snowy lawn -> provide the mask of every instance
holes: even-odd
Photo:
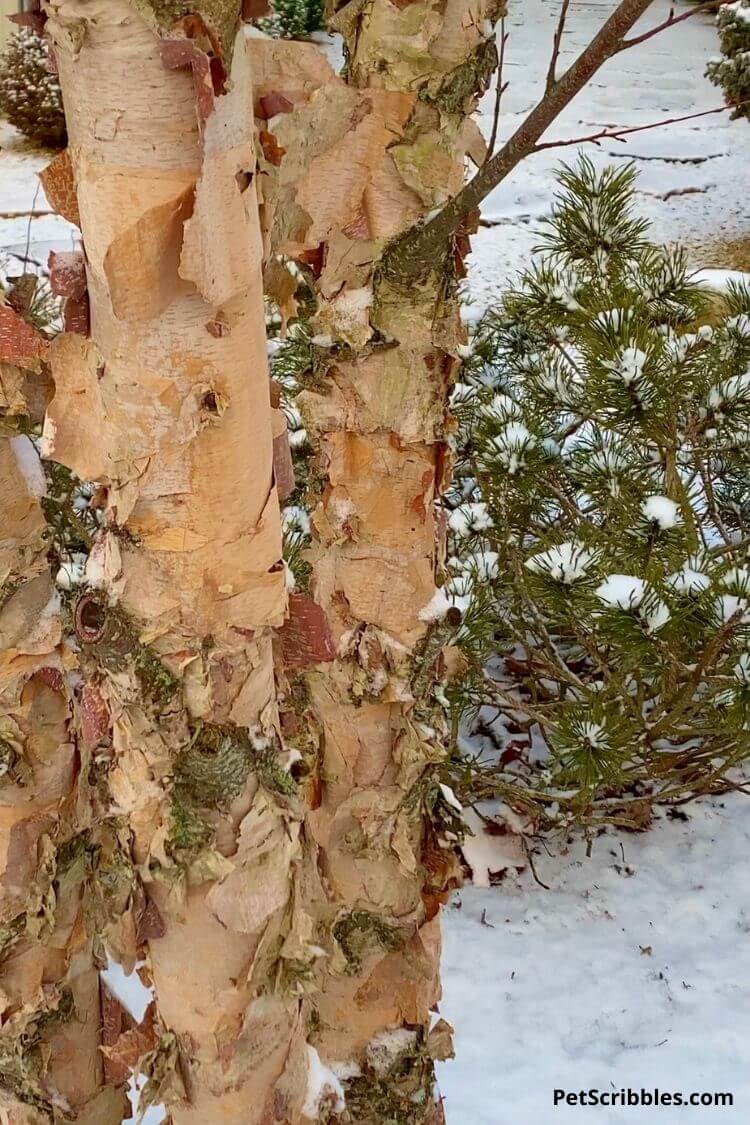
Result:
[[[550,855],[535,849],[535,869],[546,890],[528,872],[487,891],[468,887],[457,894],[445,917],[444,998],[440,1011],[455,1025],[457,1060],[442,1066],[440,1079],[449,1125],[552,1125],[579,1122],[594,1125],[665,1125],[750,1120],[750,798],[740,793],[687,805],[674,820],[664,815],[647,834],[610,833],[597,838],[589,858],[581,842]],[[624,1088],[734,1093],[734,1108],[553,1108],[553,1091]]]
[[[45,266],[50,250],[73,250],[75,243],[75,228],[52,212],[36,175],[54,159],[55,152],[45,150],[26,140],[11,126],[0,118],[0,275],[23,272],[22,262],[28,253],[34,266]]]

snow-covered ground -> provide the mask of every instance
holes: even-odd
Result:
[[[750,808],[744,795],[735,794],[689,806],[686,821],[663,818],[647,835],[608,834],[596,840],[589,859],[582,844],[537,851],[535,866],[548,891],[527,872],[490,889],[465,888],[445,914],[444,1015],[455,1024],[458,1059],[440,1068],[449,1125],[551,1125],[578,1122],[594,1125],[668,1125],[684,1121],[698,1124],[750,1120]],[[721,114],[651,131],[588,150],[597,163],[634,158],[641,171],[638,200],[660,238],[687,242],[697,266],[726,267],[721,244],[750,235],[750,125]],[[711,19],[700,15],[637,50],[612,60],[555,125],[548,138],[576,136],[610,126],[638,125],[717,107],[722,97],[702,76],[707,60],[718,51]],[[560,158],[574,159],[575,149],[545,152],[525,162],[487,201],[471,259],[467,293],[475,314],[526,261],[554,192],[554,169]],[[0,122],[0,270],[5,250],[23,256],[28,241],[32,258],[43,264],[50,249],[70,247],[72,229],[48,210],[35,174],[49,159]],[[560,0],[513,0],[505,74],[511,84],[505,98],[500,138],[508,137],[540,94]],[[553,1091],[629,1087],[734,1093],[734,1109],[553,1108]],[[562,62],[570,59],[612,9],[615,0],[573,0]],[[667,0],[655,0],[647,22],[658,23],[669,11]],[[483,104],[483,128],[489,133],[495,96],[489,92]]]
[[[606,833],[594,842],[590,859],[582,842],[549,854],[537,848],[534,864],[543,889],[528,872],[486,891],[469,887],[457,894],[445,917],[444,996],[441,1013],[455,1025],[457,1059],[442,1066],[440,1079],[450,1125],[551,1125],[578,1122],[594,1125],[695,1125],[750,1120],[750,805],[744,793],[699,802],[683,810],[687,820],[662,818],[647,834]],[[734,1108],[605,1108],[552,1106],[554,1089],[617,1091],[624,1087],[679,1092],[733,1092]]]
[[[27,255],[34,265],[45,266],[50,250],[73,249],[75,229],[63,219],[52,212],[36,174],[50,163],[54,155],[26,140],[14,129],[0,118],[0,275],[23,272],[21,263]]]

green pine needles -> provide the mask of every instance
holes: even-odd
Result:
[[[0,113],[25,135],[41,144],[56,147],[64,147],[67,137],[59,80],[50,67],[50,51],[46,39],[32,28],[22,27],[10,39],[0,58]]]
[[[263,30],[275,37],[291,39],[306,39],[314,32],[324,28],[323,0],[272,0],[272,14],[260,22]]]
[[[717,17],[722,56],[710,62],[706,72],[713,83],[722,88],[728,103],[735,106],[732,116],[750,118],[750,0],[736,0],[736,2],[723,5],[719,10]]]
[[[653,800],[680,800],[727,785],[732,769],[750,754],[750,286],[730,285],[720,312],[692,279],[683,252],[649,244],[646,224],[633,213],[633,169],[597,171],[586,158],[563,170],[552,216],[532,267],[479,325],[463,381],[456,389],[458,475],[448,498],[449,554],[442,604],[464,611],[463,642],[474,671],[455,704],[468,708],[468,719],[496,745],[462,767],[464,793],[499,794],[539,813],[541,820],[636,823]]]

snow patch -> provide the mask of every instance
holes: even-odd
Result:
[[[463,807],[450,786],[440,783],[439,788],[446,803],[456,811],[459,813],[463,813]]]
[[[634,345],[624,348],[618,359],[609,364],[613,378],[620,378],[626,386],[630,386],[642,377],[648,355]],[[599,320],[603,314],[600,314]]]
[[[725,624],[737,615],[739,622],[746,623],[750,621],[750,600],[747,598],[742,598],[732,595],[722,595],[718,600],[718,604],[717,608],[721,622]]]
[[[730,285],[750,285],[750,273],[736,270],[706,268],[697,271],[689,278],[692,283],[706,289],[721,293],[728,292]]]
[[[735,2],[727,4],[723,10],[732,12],[734,16],[735,16],[743,22],[750,24],[750,8],[745,4],[744,0],[735,0]]]
[[[733,588],[736,593],[744,597],[750,595],[750,570],[744,567],[733,567],[724,573],[720,580],[722,586],[726,588]]]
[[[509,475],[513,476],[518,474],[526,465],[526,453],[537,445],[537,440],[522,422],[510,422],[488,444],[497,456],[499,461],[505,466]]]
[[[638,608],[642,602],[646,591],[646,581],[635,576],[620,574],[612,574],[596,589],[595,593],[604,603],[614,608],[629,610]]]
[[[449,609],[452,607],[453,603],[447,596],[443,588],[438,588],[429,602],[420,610],[418,615],[420,620],[424,622],[430,623],[444,619]]]
[[[316,1049],[308,1043],[307,1047],[308,1057],[308,1078],[306,1096],[301,1112],[311,1120],[316,1120],[322,1108],[329,1108],[338,1114],[345,1110],[344,1090],[341,1082],[334,1071],[323,1063]]]
[[[525,567],[533,572],[546,575],[552,579],[569,586],[584,577],[595,562],[595,554],[576,541],[568,541],[552,547],[527,559]]]
[[[740,684],[746,687],[750,687],[750,653],[742,653],[736,665],[733,667],[733,674]]]
[[[361,1076],[362,1072],[361,1067],[355,1059],[346,1061],[332,1062],[329,1067],[332,1071],[342,1083]]]
[[[717,385],[709,391],[708,402],[710,407],[715,411],[719,411],[721,407],[728,403],[732,403],[750,397],[750,369]]]
[[[396,1028],[381,1032],[372,1039],[366,1048],[366,1055],[369,1066],[379,1076],[386,1076],[401,1058],[415,1049],[417,1036],[415,1031],[405,1028]]]
[[[153,992],[143,984],[136,970],[127,975],[122,965],[112,959],[108,952],[107,957],[108,961],[107,968],[101,971],[100,976],[103,982],[109,991],[129,1013],[137,1023],[142,1022],[147,1010],[153,999]]]
[[[43,459],[47,460],[52,459],[54,454],[57,425],[53,419],[48,415],[46,415],[44,421],[39,447],[39,456]]]
[[[285,583],[287,591],[290,593],[295,591],[297,585],[295,576],[292,570],[286,561],[284,559],[283,563],[285,571]]]
[[[46,496],[47,490],[46,479],[40,458],[34,445],[27,435],[18,435],[11,438],[10,444],[18,467],[27,485],[31,495],[40,498]]]
[[[476,502],[462,505],[451,512],[447,522],[451,531],[460,538],[467,538],[471,533],[490,529],[493,525],[493,521],[484,502]]]
[[[454,573],[465,575],[485,583],[492,581],[499,575],[499,553],[488,550],[472,550],[470,554],[464,557],[452,556],[447,560],[447,565]]]
[[[711,586],[711,578],[704,572],[686,566],[681,570],[676,572],[669,576],[667,581],[675,593],[690,596],[702,593]]]
[[[578,1107],[550,1109],[552,1089],[617,1088],[733,1091],[736,1107],[696,1110],[696,1125],[740,1125],[750,1096],[750,1008],[746,966],[750,926],[747,900],[736,890],[746,879],[748,844],[748,798],[732,793],[684,806],[685,822],[658,811],[656,825],[643,835],[610,830],[595,837],[588,856],[586,838],[531,841],[539,884],[528,867],[519,878],[511,873],[491,889],[464,888],[445,911],[442,1015],[455,1026],[456,1060],[438,1067],[449,1125],[555,1125],[585,1125],[590,1115],[592,1125],[677,1125],[693,1116],[683,1108],[601,1110],[588,1115]],[[503,1034],[501,1060],[498,1055],[498,1031]]]
[[[526,865],[527,861],[520,836],[511,831],[505,834],[490,834],[485,822],[473,808],[466,808],[463,813],[464,824],[474,834],[465,836],[461,846],[464,858],[471,871],[474,886],[486,888],[491,885],[491,876],[507,870],[520,870]]]
[[[643,621],[648,633],[653,633],[665,625],[670,619],[670,612],[667,606],[653,594],[646,581],[634,575],[612,574],[594,590],[596,595],[607,606],[628,611],[636,611]]]
[[[668,530],[678,526],[682,523],[679,507],[672,499],[662,495],[652,495],[645,500],[642,506],[642,511],[645,518],[651,522],[656,523],[661,530]]]
[[[139,1111],[139,1105],[141,1093],[148,1081],[146,1075],[140,1074],[131,1077],[128,1083],[127,1093],[133,1111],[132,1116],[124,1120],[122,1125],[159,1125],[166,1121],[166,1109],[162,1106],[153,1106],[143,1111]]]
[[[61,589],[68,591],[84,583],[87,563],[87,558],[85,554],[76,553],[62,563],[55,576],[55,583]]]
[[[282,526],[285,533],[297,531],[304,535],[310,535],[310,516],[307,510],[300,506],[291,505],[284,508],[282,512]]]

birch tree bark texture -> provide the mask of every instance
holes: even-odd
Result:
[[[119,1125],[127,1104],[124,1094],[107,1081],[101,1053],[103,1017],[96,952],[96,917],[108,895],[96,887],[96,878],[105,871],[114,831],[99,820],[96,799],[82,772],[86,751],[79,743],[79,716],[75,698],[76,656],[63,628],[63,606],[49,566],[50,541],[47,504],[53,489],[29,434],[40,425],[50,382],[46,373],[47,341],[4,302],[0,306],[0,1120],[5,1125],[43,1125],[65,1121],[86,1125]]]
[[[270,631],[285,619],[286,587],[272,452],[272,422],[266,354],[249,67],[239,27],[241,0],[51,0],[45,5],[64,96],[91,314],[91,336],[65,332],[49,348],[54,391],[44,425],[43,454],[97,485],[98,521],[83,582],[68,607],[80,650],[81,700],[98,763],[96,779],[117,832],[127,889],[117,913],[101,919],[101,942],[129,969],[140,956],[155,990],[157,1040],[147,1061],[150,1098],[167,1101],[175,1125],[298,1120],[306,1093],[309,1054],[290,950],[301,817],[278,731]],[[122,1062],[133,1043],[117,1040],[106,1048],[111,1063]],[[294,962],[315,954],[294,945]]]
[[[315,310],[309,325],[310,358],[298,404],[313,448],[314,506],[311,592],[331,631],[337,658],[289,675],[284,695],[302,714],[302,730],[319,730],[319,740],[306,748],[312,781],[305,834],[326,897],[311,908],[327,957],[313,1005],[313,1041],[323,1060],[344,1078],[347,1121],[368,1125],[390,1120],[413,1123],[443,1120],[434,1087],[434,1059],[450,1050],[444,1022],[429,1030],[439,994],[440,908],[456,867],[436,837],[432,815],[439,793],[434,770],[447,751],[448,728],[442,688],[455,665],[447,621],[434,611],[443,558],[434,504],[450,477],[450,394],[465,337],[456,293],[469,238],[460,231],[416,280],[404,284],[388,266],[388,248],[461,189],[467,157],[477,164],[485,158],[482,138],[470,117],[498,62],[493,32],[503,6],[495,0],[417,0],[413,3],[351,0],[331,10],[330,26],[344,36],[346,62],[343,78],[299,55],[296,74],[279,62],[279,48],[252,42],[257,74],[255,109],[263,148],[262,217],[272,251],[298,263],[315,295]]]

